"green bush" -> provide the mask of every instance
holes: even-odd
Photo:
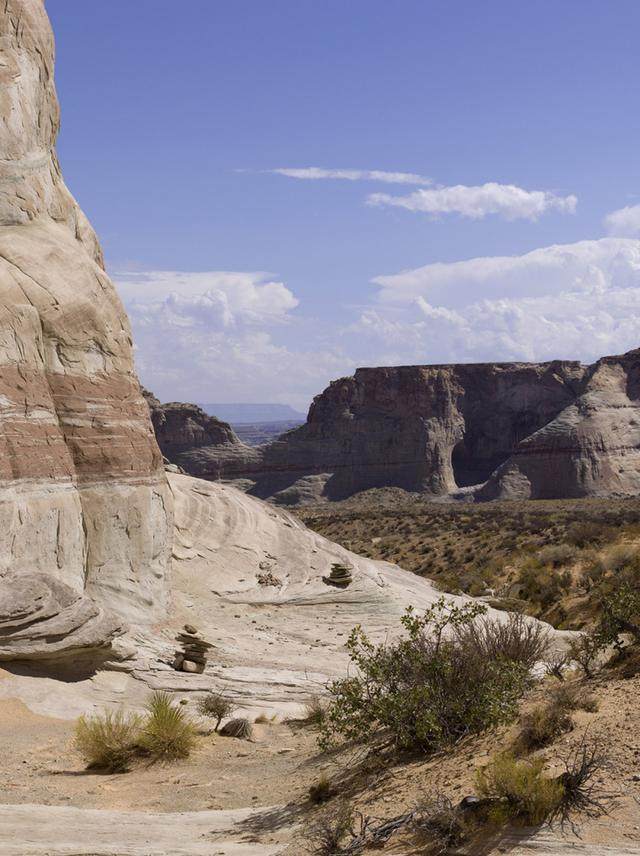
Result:
[[[223,719],[229,717],[234,711],[235,707],[232,701],[220,693],[209,693],[198,700],[198,710],[201,715],[206,716],[215,720],[214,730],[217,732]]]
[[[603,654],[609,641],[606,636],[596,631],[583,633],[579,636],[571,641],[569,647],[569,653],[572,661],[576,663],[587,679],[593,678],[600,667]]]
[[[135,715],[126,714],[122,711],[112,712],[108,711],[103,714],[89,717],[80,717],[75,726],[74,744],[90,769],[98,769],[108,772],[126,772],[136,752],[141,730],[141,718]]]
[[[148,714],[144,722],[140,738],[140,746],[153,760],[173,760],[186,757],[191,753],[196,741],[196,729],[182,708],[172,703],[170,694],[162,692],[153,692],[147,706]]]
[[[538,759],[534,760],[518,761],[511,755],[505,754],[497,757],[487,767],[477,772],[477,786],[480,796],[496,801],[491,814],[492,821],[501,823],[509,821],[528,826],[540,825],[554,815],[559,809],[565,796],[563,784],[556,779],[546,778],[542,773],[544,762]]]
[[[485,623],[478,634],[471,632],[471,624],[487,611],[483,605],[471,603],[458,606],[441,598],[419,618],[410,608],[402,618],[406,635],[394,643],[374,645],[359,626],[353,630],[347,644],[351,661],[357,670],[356,674],[334,682],[329,686],[331,700],[321,732],[321,746],[328,747],[339,737],[347,740],[364,741],[379,733],[389,736],[397,749],[429,752],[454,742],[466,734],[477,733],[512,720],[517,713],[517,704],[527,684],[529,671],[528,665],[505,656],[499,646],[477,645],[476,638],[495,639],[492,625]],[[524,623],[512,627],[526,627]]]

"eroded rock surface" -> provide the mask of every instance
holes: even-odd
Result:
[[[103,267],[102,256],[95,234],[64,184],[54,149],[60,118],[53,80],[53,38],[41,0],[8,0],[0,5],[0,598],[3,608],[14,595],[17,577],[26,575],[50,601],[66,602],[73,592],[78,616],[93,614],[91,635],[96,644],[105,644],[122,621],[150,622],[164,613],[171,528],[171,507],[160,455],[133,367],[131,333],[124,310]],[[48,643],[38,647],[34,637],[32,645],[5,636],[0,645],[23,656],[40,656],[51,649]],[[95,621],[95,616],[111,609],[118,619]],[[68,634],[70,650],[76,650],[77,629]],[[61,631],[57,655],[64,649],[66,632]],[[34,605],[34,627],[41,622]]]

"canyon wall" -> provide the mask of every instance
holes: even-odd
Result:
[[[106,643],[125,621],[152,621],[164,612],[172,520],[171,500],[149,416],[133,367],[131,334],[127,317],[105,270],[97,237],[63,182],[54,147],[60,120],[53,78],[54,42],[42,0],[6,0],[0,9],[0,657],[39,656]]]
[[[637,374],[640,369],[640,352],[605,358],[590,366],[570,361],[359,368],[353,376],[335,381],[312,402],[306,424],[251,452],[240,444],[202,446],[196,451],[182,449],[179,461],[184,470],[206,478],[240,479],[252,494],[284,503],[342,498],[372,487],[395,486],[436,496],[453,495],[479,498],[554,498],[605,495],[631,495],[640,492],[640,425]]]

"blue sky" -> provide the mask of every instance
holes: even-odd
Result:
[[[59,154],[68,184],[95,225],[132,320],[140,378],[164,400],[279,401],[302,407],[333,378],[352,372],[357,365],[499,359],[591,358],[640,345],[640,103],[640,4],[633,0],[517,3],[354,0],[189,0],[178,7],[167,0],[46,0],[57,41],[57,83],[63,118]]]

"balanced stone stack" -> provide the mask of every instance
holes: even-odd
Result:
[[[207,661],[207,652],[214,646],[200,637],[196,628],[186,623],[182,632],[177,635],[176,640],[182,645],[182,650],[176,652],[174,663],[174,668],[179,671],[199,674],[203,672]]]
[[[353,579],[351,566],[343,564],[333,563],[331,569],[329,576],[323,577],[323,581],[327,584],[340,588],[345,588],[351,583]]]

